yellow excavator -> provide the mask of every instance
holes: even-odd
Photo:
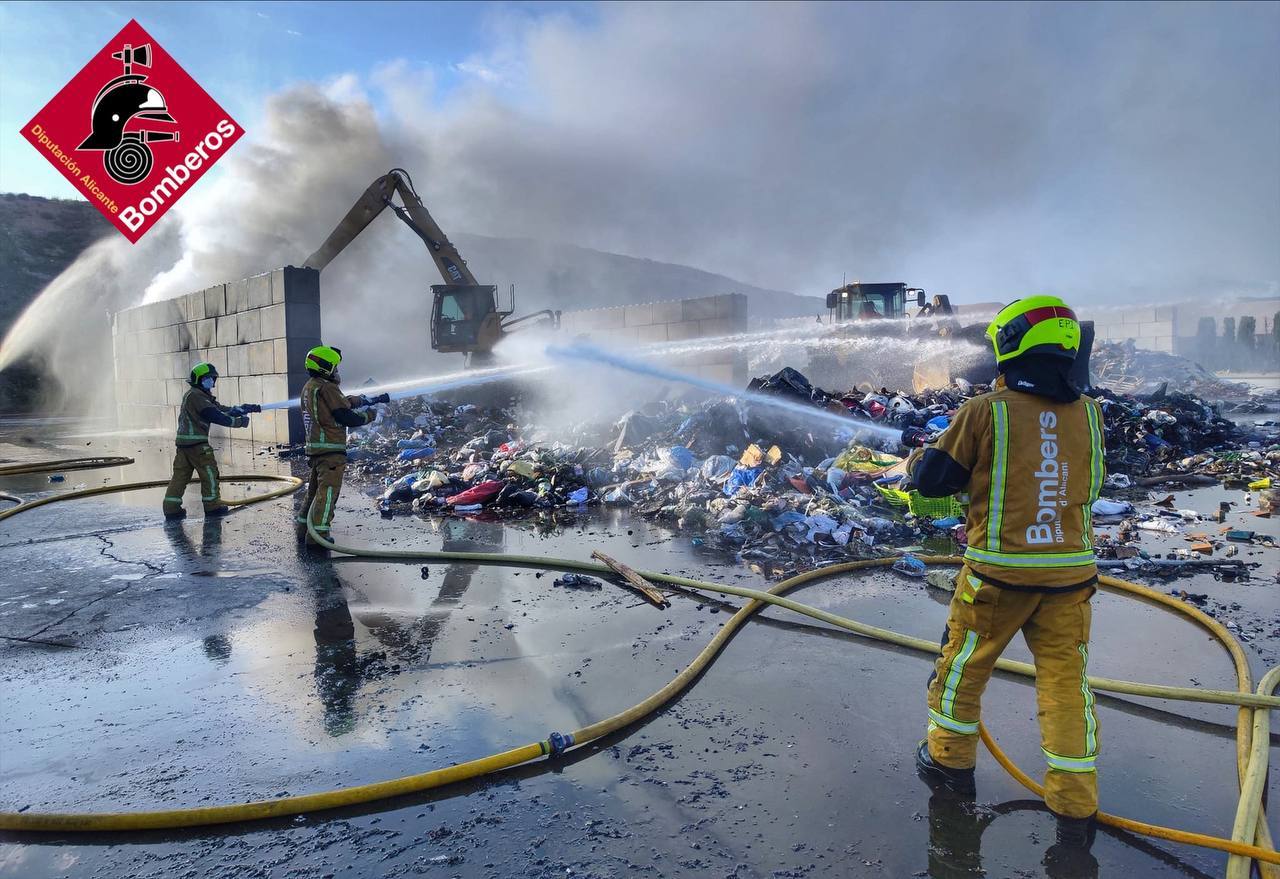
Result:
[[[479,284],[455,246],[431,216],[417,193],[410,176],[404,169],[394,168],[370,185],[320,247],[305,262],[303,266],[321,271],[349,245],[384,209],[389,207],[423,242],[445,283],[432,285],[431,348],[442,353],[464,353],[467,366],[479,366],[491,361],[494,347],[508,332],[538,325],[559,326],[560,312],[547,309],[514,319],[514,286],[505,309],[499,309],[496,286]]]

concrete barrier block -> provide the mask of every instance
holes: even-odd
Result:
[[[238,344],[238,333],[237,329],[238,315],[234,314],[227,314],[216,319],[216,342],[219,347],[228,347]]]
[[[241,376],[221,376],[218,381],[215,390],[219,402],[226,406],[237,405],[244,402],[256,402],[256,401],[243,399],[241,392]]]
[[[261,375],[261,381],[263,398],[259,403],[278,402],[290,399],[287,376],[282,374]]]
[[[667,325],[668,341],[678,341],[696,338],[700,335],[699,324],[697,320],[686,322],[672,323]]]
[[[667,324],[683,321],[683,302],[679,300],[666,301],[651,303],[652,322],[656,324],[660,323]]]
[[[239,391],[241,398],[239,402],[263,402],[263,388],[261,376],[243,375],[239,377]]]
[[[321,338],[321,322],[320,311],[318,303],[298,303],[290,301],[285,303],[285,337],[292,338],[296,337]]]
[[[226,285],[220,284],[208,288],[204,291],[205,303],[205,316],[210,318],[224,315],[228,313],[225,292]]]
[[[246,278],[226,283],[226,309],[228,314],[237,313],[247,310],[250,306],[248,291],[249,284]]]
[[[638,333],[637,341],[644,343],[655,343],[668,341],[668,330],[666,324],[652,324],[649,325],[637,327]]]
[[[206,349],[216,346],[216,318],[206,318],[196,322],[196,346],[200,349]]]
[[[624,325],[628,327],[637,327],[651,325],[653,322],[653,307],[651,303],[624,306]]]
[[[197,325],[195,322],[185,322],[174,327],[176,338],[176,350],[180,352],[189,352],[198,347],[195,336],[195,329]]]
[[[271,339],[282,339],[287,336],[286,327],[286,306],[282,303],[268,306],[259,310],[260,332],[260,339],[264,340]]]
[[[263,273],[247,279],[247,308],[261,308],[272,304],[272,273]]]
[[[1161,306],[1155,308],[1155,319],[1159,321],[1172,321],[1176,319],[1177,314],[1177,310],[1176,306]]]
[[[186,321],[186,309],[180,298],[175,298],[154,303],[150,306],[155,314],[156,326],[167,327]]]
[[[288,344],[286,339],[282,338],[277,338],[272,340],[273,350],[273,372],[285,375],[289,372],[290,366],[288,355]]]
[[[740,320],[744,329],[748,318],[749,304],[749,299],[745,294],[735,293],[729,294],[730,306],[730,312],[728,316],[735,319]]]
[[[320,272],[312,269],[287,266],[272,273],[272,302],[307,303],[320,305]]]
[[[178,344],[178,329],[176,325],[168,325],[161,327],[158,331],[160,340],[161,350],[166,353],[171,353],[180,350]]]
[[[289,366],[288,375],[290,397],[296,397],[309,378],[303,366],[306,354],[310,349],[321,344],[318,337],[291,337],[286,340],[286,360]]]
[[[252,374],[249,368],[248,351],[248,345],[235,345],[227,348],[228,364],[228,373],[239,376],[243,376]]]
[[[283,269],[275,269],[270,274],[270,278],[271,304],[281,304],[285,302],[286,286]]]
[[[208,351],[204,358],[216,368],[220,374],[231,374],[229,367],[228,349],[224,347],[215,347]]]
[[[711,320],[698,320],[699,335],[703,337],[713,337],[731,335],[740,332],[739,325],[732,317],[723,317]]]
[[[182,298],[184,302],[187,322],[193,322],[206,318],[204,297],[203,290],[199,292],[188,294]]]
[[[251,309],[237,314],[237,342],[241,344],[256,343],[262,340],[261,323],[261,309]]]
[[[712,319],[722,316],[718,313],[717,297],[704,297],[695,299],[687,299],[682,301],[682,322]]]
[[[246,346],[248,354],[248,373],[259,376],[274,373],[274,346],[272,340],[267,341],[259,341],[251,343]]]

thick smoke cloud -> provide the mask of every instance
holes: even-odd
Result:
[[[1081,303],[1274,293],[1280,285],[1280,111],[1275,58],[1280,57],[1280,7],[1273,4],[993,5],[923,4],[603,5],[591,21],[510,10],[495,20],[493,49],[457,65],[471,81],[446,95],[438,93],[432,71],[401,60],[320,85],[303,85],[269,99],[265,121],[138,246],[105,243],[51,286],[38,321],[23,320],[0,359],[55,342],[68,323],[87,322],[82,306],[117,308],[139,298],[173,295],[305,259],[370,181],[393,165],[408,167],[433,213],[451,233],[533,237],[695,266],[766,287],[819,296],[842,279],[903,280],[967,301],[1008,299],[1032,291],[1054,291]],[[428,285],[437,282],[419,242],[390,215],[383,217],[323,274],[326,333],[352,355],[351,379],[370,373],[386,380],[458,365],[432,358],[427,348]],[[473,260],[477,273],[492,283],[537,284],[536,278],[488,277]]]

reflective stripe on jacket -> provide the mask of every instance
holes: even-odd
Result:
[[[962,404],[948,429],[912,463],[914,475],[924,462],[927,470],[951,474],[955,483],[965,480],[970,500],[967,523],[968,547],[964,557],[978,577],[985,573],[1000,581],[1020,585],[1059,586],[1082,583],[1096,575],[1090,507],[1100,493],[1104,478],[1103,419],[1099,405],[1088,396],[1066,403],[1009,389],[1000,377],[991,392]]]
[[[178,411],[176,438],[176,445],[180,447],[195,445],[208,442],[209,422],[200,414],[208,407],[218,407],[216,400],[202,388],[190,386],[185,393]]]
[[[359,398],[344,396],[338,384],[334,381],[313,375],[305,385],[301,393],[301,405],[305,439],[305,453],[309,456],[340,453],[345,455],[347,448],[347,427],[341,424],[334,415],[337,410],[350,409],[359,402]],[[376,412],[370,410],[362,414],[367,424],[376,417]]]

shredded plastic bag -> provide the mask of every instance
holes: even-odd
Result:
[[[922,578],[926,576],[927,572],[926,564],[910,553],[906,553],[893,563],[892,570],[905,575],[913,577]]]

